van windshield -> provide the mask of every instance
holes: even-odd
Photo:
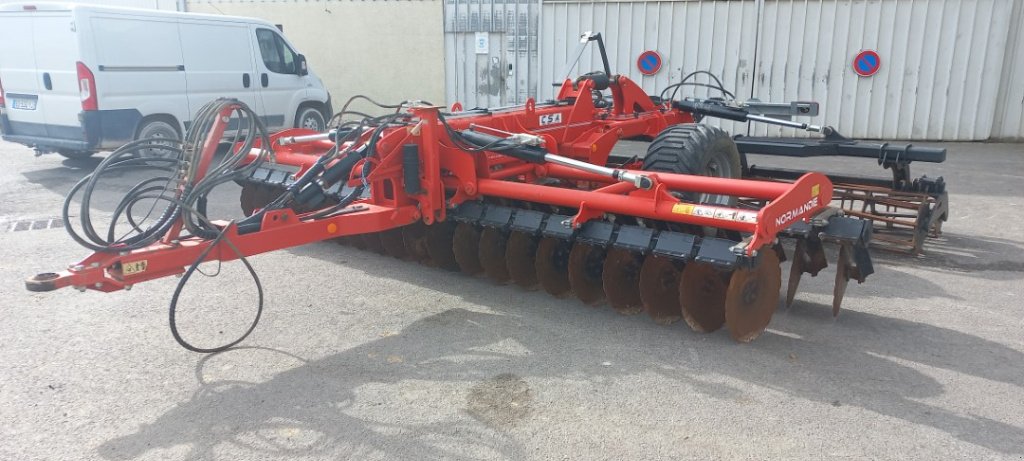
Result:
[[[296,53],[291,49],[280,35],[269,29],[257,29],[256,32],[262,58],[268,70],[272,72],[284,74],[296,74]]]

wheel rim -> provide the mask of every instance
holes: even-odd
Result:
[[[307,111],[303,118],[301,120],[301,127],[304,128],[316,131],[322,131],[322,124],[319,117],[314,113]]]
[[[163,127],[158,126],[150,130],[144,130],[138,138],[143,139],[149,138],[155,140],[150,144],[165,145],[169,147],[173,147],[175,143],[172,139],[176,139],[176,134],[171,134]],[[140,156],[144,158],[168,158],[173,155],[173,151],[169,150],[154,148],[145,148],[138,151]],[[160,141],[165,139],[168,141]]]
[[[713,158],[708,161],[704,171],[704,176],[723,178],[733,178],[732,165],[728,162],[719,162],[717,158]],[[726,206],[731,205],[729,196],[716,194],[701,193],[699,196],[699,203],[705,203]]]

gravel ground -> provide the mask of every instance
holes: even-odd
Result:
[[[72,161],[53,155],[36,158],[23,146],[0,143],[6,168],[0,169],[0,259],[0,431],[0,460],[134,459],[702,459],[1022,459],[1024,448],[1024,220],[1024,144],[946,144],[951,158],[944,165],[914,165],[916,174],[943,175],[950,185],[952,213],[943,237],[930,242],[925,256],[913,258],[875,252],[877,273],[862,285],[851,284],[840,317],[830,316],[832,270],[803,282],[795,305],[776,314],[766,334],[751,344],[735,344],[726,333],[696,334],[680,323],[661,327],[645,316],[620,316],[607,306],[591,308],[574,301],[408,263],[325,242],[252,258],[266,292],[266,309],[257,331],[237,349],[208,357],[180,349],[168,333],[167,304],[177,279],[153,281],[126,293],[26,292],[22,281],[28,275],[62,268],[86,254],[62,229],[17,230],[17,223],[58,217],[65,191],[96,164],[96,160]],[[181,316],[185,335],[208,346],[240,332],[253,316],[254,286],[239,263],[230,263],[217,278],[196,277],[185,292]],[[813,160],[814,167],[885,175],[872,160]],[[237,215],[237,187],[220,192],[213,216]],[[754,159],[754,163],[801,167],[802,160]],[[129,187],[129,174],[110,194]]]

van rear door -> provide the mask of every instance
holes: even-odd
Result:
[[[4,134],[8,136],[12,135],[40,137],[46,137],[45,116],[39,106],[39,91],[42,84],[37,69],[34,46],[34,16],[37,12],[19,11],[2,11],[0,15],[0,82],[3,86],[6,105],[6,113],[9,123]]]
[[[83,140],[84,134],[79,117],[82,107],[76,64],[79,58],[79,40],[71,16],[67,14],[44,12],[37,12],[34,16],[34,44],[39,90],[38,111],[43,114],[48,135],[53,138],[76,140]]]

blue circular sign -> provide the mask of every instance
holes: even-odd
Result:
[[[866,77],[872,76],[879,70],[881,63],[880,55],[873,50],[863,50],[857,54],[853,61],[853,69],[859,76]]]
[[[662,66],[662,57],[655,51],[649,50],[642,52],[637,61],[637,67],[643,75],[653,75],[657,73]]]

